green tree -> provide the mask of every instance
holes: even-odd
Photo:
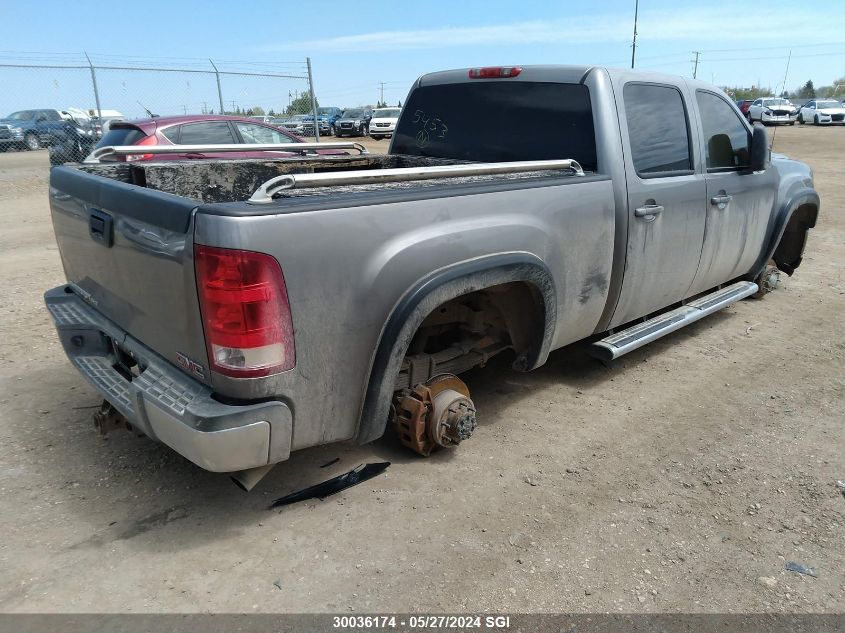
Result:
[[[736,100],[751,100],[772,94],[772,91],[770,87],[758,87],[754,86],[748,87],[725,87],[724,90]]]
[[[845,77],[841,77],[834,80],[831,85],[820,86],[816,90],[816,96],[820,98],[827,98],[842,99],[845,94]]]
[[[812,99],[816,97],[816,91],[812,80],[808,80],[800,90],[799,89],[798,96],[801,98]]]
[[[310,91],[305,91],[292,101],[287,110],[287,115],[300,114],[305,114],[311,112],[312,108],[312,100]],[[319,102],[317,102],[317,107],[319,107]]]

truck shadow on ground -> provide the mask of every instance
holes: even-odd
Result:
[[[113,515],[105,525],[93,526],[93,533],[70,545],[69,549],[104,546],[115,541],[133,541],[133,547],[161,549],[163,539],[169,546],[189,547],[220,539],[273,516],[267,510],[273,499],[329,479],[364,463],[390,461],[393,473],[425,460],[433,468],[461,458],[458,451],[441,451],[425,459],[404,448],[390,429],[376,442],[361,446],[349,442],[315,447],[293,453],[288,461],[281,463],[248,495],[234,486],[225,474],[205,472],[160,443],[121,431],[100,439],[89,420],[98,396],[92,389],[79,387],[75,392],[77,401],[45,418],[39,432],[27,434],[25,450],[38,453],[58,429],[65,430],[62,445],[50,450],[49,466],[39,469],[44,485],[68,491],[62,498],[63,509],[79,515],[81,524],[89,525],[93,506],[111,508]],[[493,413],[500,407],[535,397],[549,386],[562,384],[583,391],[601,387],[606,380],[624,376],[626,369],[660,355],[704,329],[729,325],[722,322],[738,318],[731,313],[719,313],[633,352],[611,365],[604,365],[590,357],[581,343],[553,352],[544,366],[531,373],[514,372],[506,355],[492,360],[486,367],[475,369],[464,376],[482,416],[478,433],[511,418]],[[69,366],[60,372],[53,365],[31,377],[46,388],[42,393],[60,393],[75,376]],[[302,502],[320,510],[322,501]],[[361,486],[379,486],[377,478]]]

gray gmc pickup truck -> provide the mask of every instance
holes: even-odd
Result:
[[[611,360],[743,298],[773,290],[781,270],[790,276],[801,262],[808,231],[815,225],[820,203],[807,165],[771,153],[763,126],[750,127],[731,100],[716,87],[684,78],[597,67],[528,66],[467,69],[426,74],[413,85],[387,155],[354,154],[243,161],[124,161],[127,154],[171,151],[150,146],[105,148],[101,162],[53,168],[50,180],[51,216],[68,283],[44,296],[69,359],[106,400],[101,416],[163,442],[206,470],[232,472],[246,489],[293,450],[344,440],[370,442],[394,426],[402,443],[422,454],[463,441],[476,429],[475,405],[458,375],[500,353],[512,354],[514,370],[529,371],[543,364],[551,351],[582,339],[600,359]]]

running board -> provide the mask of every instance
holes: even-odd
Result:
[[[744,281],[738,282],[692,301],[680,307],[613,334],[590,345],[589,354],[603,361],[610,361],[705,317],[757,292],[759,288],[756,283]]]

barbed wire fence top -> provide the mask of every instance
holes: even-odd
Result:
[[[282,123],[293,115],[314,115],[317,102],[312,97],[313,81],[309,59],[298,61],[259,61],[166,57],[158,58],[96,53],[52,53],[0,51],[0,77],[6,89],[0,92],[0,119],[19,112],[19,117],[38,111],[58,111],[69,122],[85,120],[95,131],[97,141],[108,127],[107,121],[204,114],[217,115],[264,116],[266,122]],[[36,149],[44,146],[51,148],[51,163],[55,148],[65,145],[73,145],[65,159],[80,160],[86,155],[94,138],[83,138],[81,144],[69,138],[71,131],[66,135],[24,132],[25,138],[0,143],[0,149]],[[312,125],[296,128],[296,133],[314,136],[320,132]],[[0,138],[4,130],[0,125]]]
[[[267,113],[271,110],[276,114],[285,115],[296,97],[309,91],[308,61],[256,61],[185,58],[152,58],[96,53],[59,54],[0,51],[0,73],[6,80],[3,84],[12,89],[0,93],[0,117],[14,111],[41,108],[64,110],[74,108],[91,112],[97,109],[97,95],[101,110],[120,112],[127,119],[147,117],[149,111],[161,116],[193,114],[217,114],[224,113]]]

